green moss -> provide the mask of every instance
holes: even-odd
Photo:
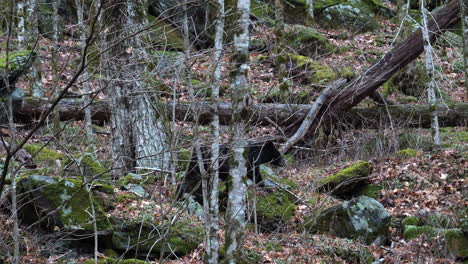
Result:
[[[351,177],[360,176],[365,177],[369,175],[371,171],[371,165],[369,162],[365,161],[359,161],[357,162],[351,166],[342,170],[336,174],[328,177],[319,182],[322,184],[327,184],[332,183],[337,184],[342,182],[350,178]]]
[[[199,243],[203,242],[203,228],[202,226],[182,221],[180,221],[171,226],[166,238],[162,239],[158,234],[166,234],[167,228],[166,226],[157,226],[139,223],[128,225],[124,228],[123,232],[118,231],[113,233],[112,240],[113,247],[119,250],[127,250],[128,247],[132,247],[138,243],[138,249],[141,254],[147,254],[150,250],[153,254],[160,255],[167,255],[175,253],[178,256],[183,256],[191,252],[198,247]]]
[[[42,146],[44,145],[38,144],[25,144],[22,148],[32,155],[35,155],[33,159],[36,161],[41,162],[45,162],[50,165],[55,164],[55,160],[59,160],[64,158],[63,154],[49,148],[45,147]]]
[[[30,57],[32,52],[31,50],[21,50],[23,51],[9,52],[8,55],[8,69],[11,70],[17,70],[24,66],[27,62]],[[1,54],[0,52],[0,68],[4,69],[6,66],[7,60],[6,53],[2,52]]]
[[[290,220],[293,215],[296,206],[293,198],[290,194],[285,191],[278,190],[274,192],[265,194],[261,194],[257,195],[257,220],[260,226],[264,229],[268,231],[273,231],[284,226]],[[252,194],[249,195],[252,197]]]
[[[379,194],[382,189],[382,187],[374,184],[368,184],[360,191],[359,195],[362,195],[367,196],[372,198],[377,199]]]
[[[136,174],[130,173],[125,176],[120,178],[119,179],[117,183],[120,186],[124,186],[130,184],[140,184],[143,182],[143,178],[140,175]]]
[[[352,79],[356,77],[356,74],[352,67],[346,67],[340,71],[339,75],[341,78]]]
[[[291,62],[295,64],[298,70],[305,70],[311,72],[311,82],[318,84],[324,84],[336,79],[337,78],[337,74],[331,70],[328,66],[318,61],[313,60],[308,57],[294,54],[286,54],[288,55],[278,57],[278,63],[287,63]]]
[[[57,177],[33,176],[27,176],[29,177],[22,178],[18,184],[20,186],[23,184],[28,185],[26,190],[31,190],[40,189],[45,198],[51,203],[51,207],[57,208],[63,206],[57,212],[61,222],[66,228],[74,230],[86,230],[90,231],[94,230],[92,218],[88,213],[89,209],[91,206],[90,196],[87,190],[87,187],[82,185],[82,182],[72,179],[61,179]],[[107,230],[111,229],[111,224],[102,208],[101,202],[93,197],[93,204],[95,209],[97,221],[96,223],[98,230]]]
[[[414,216],[408,216],[404,218],[402,222],[403,226],[418,226],[420,221],[418,217]]]
[[[466,257],[468,256],[468,238],[461,230],[457,230],[453,229],[452,230],[448,230],[446,234],[447,245],[449,250],[456,256],[461,258]]]
[[[403,149],[405,150],[401,150],[396,153],[396,156],[402,159],[406,159],[414,157],[416,157],[417,153],[417,150],[413,149]]]
[[[173,27],[168,23],[160,19],[150,15],[148,15],[148,19],[150,24],[156,24],[156,26],[151,29],[149,36],[149,40],[153,46],[153,47],[157,48],[175,50],[180,50],[180,51],[184,50],[184,46],[183,37],[182,33],[177,29]]]
[[[422,235],[424,235],[428,237],[433,237],[442,232],[444,231],[441,229],[436,228],[428,226],[419,226],[407,225],[404,227],[404,231],[403,235],[405,239],[410,240],[414,239]]]
[[[68,171],[72,171],[75,175],[80,176],[82,175],[90,177],[94,177],[98,176],[102,179],[106,178],[110,178],[110,175],[107,169],[91,154],[83,154],[79,153],[71,157],[67,157],[64,161],[64,165]]]
[[[399,96],[397,99],[398,102],[404,104],[416,103],[418,102],[418,98],[417,98],[413,96]]]
[[[292,47],[298,54],[308,56],[313,56],[321,54],[331,53],[337,49],[332,43],[319,32],[313,28],[303,26],[299,25],[294,25],[286,27],[284,38],[285,44]]]
[[[117,197],[117,202],[121,203],[122,202],[126,202],[128,200],[136,200],[140,198],[138,196],[134,194],[129,194],[125,193],[123,194],[119,194]]]
[[[283,247],[278,243],[274,241],[268,241],[265,246],[265,250],[268,251],[280,252],[284,251]]]

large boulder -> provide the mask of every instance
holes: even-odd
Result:
[[[319,16],[319,20],[327,25],[332,28],[343,28],[348,29],[354,32],[364,32],[376,30],[379,26],[379,25],[375,18],[372,9],[365,3],[359,0],[351,0],[346,2],[326,8]]]
[[[327,54],[332,53],[336,48],[333,44],[318,31],[316,29],[297,24],[295,25],[289,25],[285,26],[284,38],[285,42],[291,49],[295,51],[295,54],[311,57],[312,56]]]
[[[40,221],[42,227],[51,230],[57,227],[66,230],[92,232],[94,231],[93,218],[90,214],[92,206],[94,206],[97,227],[98,231],[108,231],[112,229],[111,223],[102,208],[103,201],[88,191],[88,186],[77,180],[69,179],[62,179],[58,177],[43,176],[39,175],[32,175],[24,177],[19,180],[17,185],[20,204],[20,214],[23,220],[30,223]]]
[[[148,255],[153,256],[163,256],[174,255],[178,257],[184,256],[197,248],[199,244],[203,242],[204,235],[202,225],[183,219],[179,219],[173,226],[161,225],[155,225],[148,223],[142,223],[128,224],[115,231],[112,238],[112,245],[115,250],[123,252],[127,251],[131,251],[133,255],[144,257]]]
[[[336,236],[346,238],[357,239],[367,243],[371,243],[378,239],[384,238],[388,235],[388,230],[390,226],[391,216],[379,202],[369,197],[364,196],[360,196],[351,200],[325,210],[314,219],[310,219],[306,221],[305,228],[311,232],[320,232],[329,233]]]
[[[296,198],[293,196],[291,191],[295,189],[297,186],[294,182],[276,176],[272,169],[265,165],[261,165],[260,170],[264,178],[263,189],[254,193],[254,190],[249,191],[249,202],[253,203],[256,200],[256,207],[254,207],[252,203],[252,208],[256,208],[256,214],[252,214],[252,217],[257,216],[257,223],[262,230],[271,232],[284,229],[284,228],[293,216],[296,206]]]
[[[324,179],[320,181],[321,186],[319,189],[320,192],[331,192],[331,194],[339,198],[346,199],[358,195],[365,187],[368,183],[367,180],[368,176],[371,172],[372,168],[370,163],[366,161],[358,161],[352,165],[342,170],[336,174],[329,176]]]

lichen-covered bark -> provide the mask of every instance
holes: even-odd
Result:
[[[220,127],[218,103],[219,103],[219,90],[221,79],[221,66],[222,60],[223,38],[225,18],[224,5],[224,0],[218,0],[218,9],[215,33],[215,42],[214,63],[215,67],[213,75],[212,98],[213,119],[211,124],[213,136],[212,149],[212,155],[211,159],[213,175],[212,176],[210,199],[210,214],[211,218],[209,235],[210,255],[208,259],[208,264],[214,264],[218,263],[219,238],[218,234],[219,228],[219,209],[218,205],[219,191],[219,165],[220,137]]]
[[[113,80],[110,86],[114,89],[110,92],[111,102],[111,121],[112,137],[111,146],[114,163],[115,175],[120,175],[137,167],[152,168],[159,170],[166,170],[169,163],[169,154],[166,147],[166,136],[163,130],[163,123],[161,119],[156,119],[158,115],[146,91],[146,85],[143,79],[145,68],[142,62],[146,60],[146,54],[139,36],[134,34],[142,28],[144,16],[143,3],[136,0],[107,1],[107,8],[105,8],[108,17],[112,17],[112,24],[105,25],[108,32],[107,40],[112,47],[108,58],[111,59],[109,77]]]
[[[246,173],[247,175],[245,148],[247,146],[246,121],[249,115],[248,94],[248,81],[247,77],[248,63],[249,27],[250,0],[239,0],[237,4],[238,19],[234,37],[234,53],[232,56],[231,61],[234,68],[231,73],[231,80],[233,111],[233,122],[231,127],[233,132],[232,157],[230,163],[230,174],[232,186],[229,192],[228,209],[226,217],[226,259],[228,263],[237,263],[242,258],[243,239],[245,230],[246,208]]]

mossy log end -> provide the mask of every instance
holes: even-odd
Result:
[[[429,106],[425,105],[389,105],[387,110],[383,105],[369,108],[355,108],[330,117],[335,121],[339,121],[354,127],[377,127],[389,124],[390,117],[395,126],[416,127],[430,127],[431,112]],[[310,110],[311,105],[289,104],[257,104],[252,106],[252,111],[250,121],[252,125],[265,126],[272,125],[272,121],[279,126],[288,126],[303,119]],[[201,124],[210,124],[213,112],[209,103],[198,103],[194,105],[187,103],[166,103],[166,113],[172,113],[173,106],[175,108],[176,120],[181,121],[194,122],[192,110],[196,112],[199,117],[197,121]],[[439,116],[439,122],[442,127],[453,126],[466,126],[468,122],[468,103],[463,103],[448,105],[439,105],[436,109]],[[21,108],[17,108],[14,112],[16,122],[23,123],[30,123],[40,118],[50,105],[46,99],[32,98],[26,98]],[[62,120],[80,120],[84,118],[83,101],[78,99],[63,99],[57,107]],[[93,120],[99,123],[107,121],[109,116],[109,104],[105,101],[96,101],[89,106],[92,113]],[[230,103],[219,103],[220,124],[229,125],[231,121],[232,107]],[[167,118],[172,118],[170,114]]]

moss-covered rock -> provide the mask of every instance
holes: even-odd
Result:
[[[461,258],[468,256],[468,238],[461,229],[454,229],[456,228],[446,229],[428,226],[420,226],[408,225],[404,227],[404,231],[403,235],[405,239],[410,240],[417,238],[424,235],[429,238],[433,238],[439,236],[443,236],[445,239],[446,246],[449,254]]]
[[[370,163],[366,161],[358,161],[352,165],[342,170],[336,174],[329,176],[324,179],[320,181],[321,187],[318,191],[325,192],[331,192],[332,195],[342,198],[345,198],[358,195],[361,190],[367,183],[367,177],[371,172],[372,168]]]
[[[398,151],[396,154],[397,157],[402,159],[406,159],[414,157],[416,157],[417,153],[417,150],[413,149],[405,149]]]
[[[363,187],[359,193],[360,196],[367,196],[372,198],[377,199],[382,189],[382,187],[378,185],[372,184],[368,184]]]
[[[326,84],[336,79],[337,75],[333,70],[326,65],[318,61],[313,60],[308,57],[294,54],[286,54],[278,57],[278,62],[286,64],[292,66],[292,74],[299,73],[305,71],[310,72],[310,77],[307,79],[311,82],[315,84]]]
[[[75,176],[96,177],[101,179],[105,179],[110,178],[109,170],[104,167],[99,160],[97,160],[93,154],[86,154],[88,153],[82,154],[75,154],[72,158],[71,156],[66,157],[63,164],[66,172],[71,174]]]
[[[290,47],[299,55],[310,57],[323,54],[332,53],[336,48],[332,43],[319,32],[313,28],[300,25],[290,25],[285,28],[284,36],[285,44]]]
[[[284,228],[285,226],[293,216],[295,208],[296,207],[294,198],[287,192],[279,190],[274,192],[268,193],[257,193],[256,197],[257,201],[256,208],[257,222],[261,229],[268,231],[273,231]],[[253,198],[253,193],[248,196]]]
[[[154,27],[153,26],[151,31],[149,31],[148,38],[149,41],[153,47],[153,48],[165,50],[175,50],[184,51],[184,44],[183,35],[180,30],[174,27],[164,20],[155,17],[150,15],[148,15],[149,24],[150,23],[158,25]]]
[[[407,226],[418,226],[420,222],[420,221],[419,217],[413,216],[408,216],[403,219],[402,224],[404,227]]]
[[[6,55],[7,54],[3,52],[1,53],[0,54],[0,70],[6,70],[7,64],[8,66],[8,70],[11,71],[21,70],[28,61],[30,57],[34,55],[31,50],[21,50],[23,51],[9,52],[8,55],[8,60]]]
[[[140,175],[132,173],[130,173],[125,176],[120,178],[119,179],[117,183],[120,186],[124,186],[130,184],[140,184],[144,182],[144,178]]]
[[[102,208],[102,201],[88,192],[88,186],[83,185],[80,181],[69,179],[62,179],[55,177],[34,175],[21,178],[18,182],[18,193],[24,203],[21,207],[20,213],[22,214],[25,221],[35,221],[40,220],[43,226],[49,229],[53,229],[56,226],[70,230],[94,231],[93,220],[89,213],[93,204],[96,215],[96,223],[99,231],[110,230],[112,227],[110,222]]]
[[[118,255],[114,258],[109,257],[105,257],[103,258],[98,260],[98,264],[113,264],[117,263],[122,264],[148,264],[152,263],[150,261],[146,261],[135,259],[117,259]],[[88,260],[83,263],[85,264],[95,264],[95,261],[93,260]]]
[[[325,210],[316,218],[306,221],[304,227],[310,232],[323,232],[332,234],[339,237],[358,239],[370,244],[372,242],[378,238],[386,237],[388,233],[388,229],[390,225],[391,216],[380,203],[369,197],[361,196]]]
[[[63,154],[55,150],[45,147],[41,144],[25,144],[22,149],[26,150],[29,154],[34,155],[33,160],[37,165],[47,167],[52,167],[56,165],[56,161],[58,160],[62,160],[65,156]]]
[[[379,26],[378,22],[374,19],[372,10],[363,2],[359,0],[351,0],[343,3],[326,8],[318,17],[321,22],[333,28],[345,28],[351,30],[355,32],[364,32],[369,31],[376,30]]]
[[[112,243],[114,250],[123,251],[129,250],[133,252],[138,249],[137,255],[142,256],[150,255],[153,256],[166,256],[174,254],[179,257],[186,255],[196,249],[203,240],[204,235],[202,226],[180,220],[170,227],[157,225],[153,225],[146,223],[139,223],[127,225],[114,232],[112,239]],[[138,247],[134,246],[138,244]]]

